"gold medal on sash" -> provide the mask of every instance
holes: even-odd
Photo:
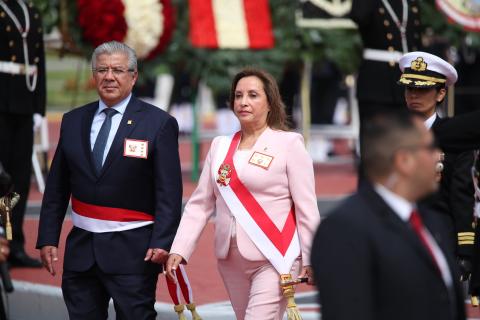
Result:
[[[216,182],[221,186],[226,186],[229,184],[231,177],[232,170],[231,165],[223,163],[218,170],[218,176]]]

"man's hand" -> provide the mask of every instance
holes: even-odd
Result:
[[[56,276],[55,264],[58,260],[57,249],[57,247],[53,246],[43,246],[40,253],[41,257],[42,263],[45,268],[52,276]]]
[[[9,243],[7,239],[3,237],[0,237],[0,263],[2,263],[6,261],[10,252],[9,245]]]
[[[150,261],[154,263],[160,264],[164,264],[166,261],[168,257],[168,252],[165,250],[158,248],[150,248],[149,250],[148,248],[146,255],[144,259],[146,261]]]
[[[301,273],[299,274],[298,278],[306,278],[308,279],[307,284],[311,285],[315,285],[314,284],[313,270],[311,266],[304,266],[302,269]]]
[[[176,283],[176,277],[174,273],[178,268],[178,267],[183,260],[184,260],[183,257],[177,254],[170,254],[166,263],[166,274],[169,279]]]

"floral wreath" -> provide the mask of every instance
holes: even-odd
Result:
[[[172,36],[174,25],[174,16],[173,7],[170,0],[110,0],[106,1],[92,0],[76,0],[77,8],[77,20],[82,33],[82,39],[95,47],[105,42],[114,40],[124,42],[136,51],[138,59],[152,59],[164,50]]]

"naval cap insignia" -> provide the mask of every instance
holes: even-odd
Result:
[[[427,64],[422,57],[417,57],[416,59],[411,62],[411,68],[412,70],[421,72],[426,70],[427,68]]]

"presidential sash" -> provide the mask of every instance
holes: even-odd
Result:
[[[218,151],[212,163],[213,175],[220,193],[231,212],[235,218],[256,246],[280,274],[289,274],[292,266],[294,262],[300,253],[300,245],[296,225],[294,207],[292,206],[282,230],[279,230],[255,198],[245,186],[239,178],[234,165],[233,156],[238,146],[241,136],[239,131],[235,135],[226,137],[221,137],[219,142]]]
[[[77,227],[92,232],[102,233],[103,232],[109,232],[129,230],[145,226],[153,223],[153,216],[143,212],[133,210],[95,205],[86,203],[72,197],[72,223]]]

